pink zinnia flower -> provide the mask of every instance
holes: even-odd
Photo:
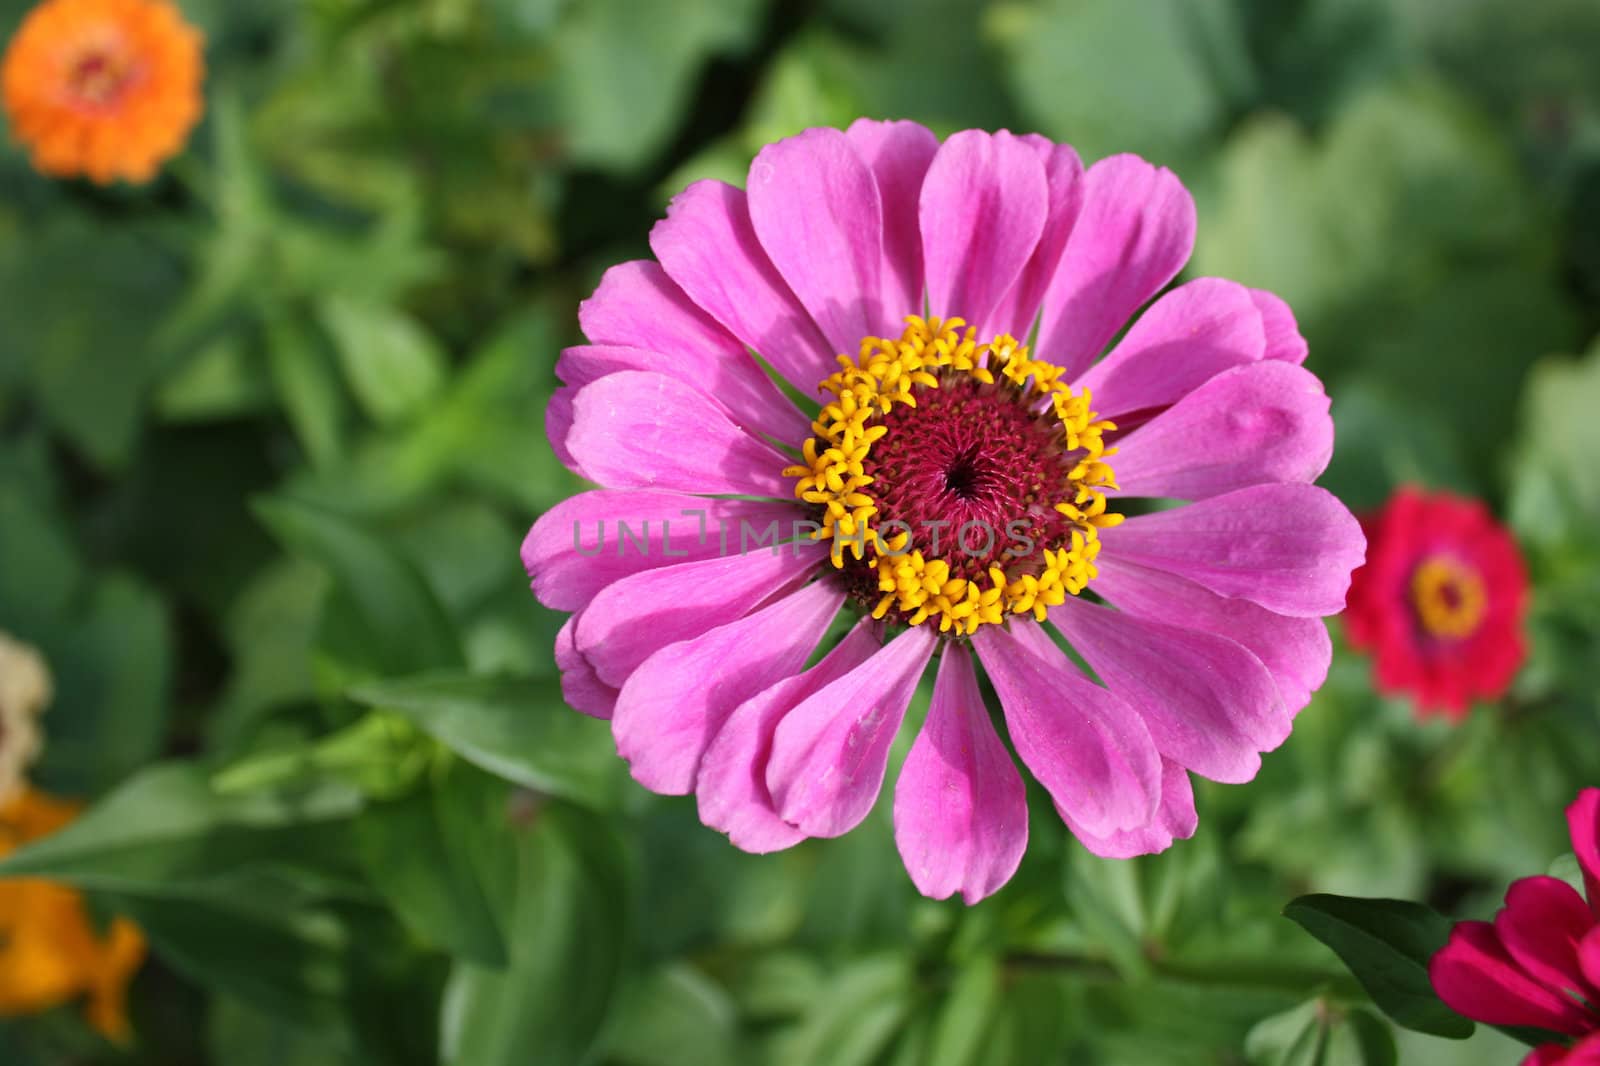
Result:
[[[1480,501],[1443,492],[1431,493],[1405,486],[1363,524],[1370,545],[1366,564],[1354,573],[1344,619],[1351,646],[1374,651],[1376,683],[1386,693],[1411,695],[1422,712],[1443,709],[1454,719],[1464,718],[1472,698],[1498,698],[1506,691],[1527,654],[1521,626],[1528,602],[1528,579],[1517,543]]]
[[[1563,880],[1543,875],[1514,881],[1494,922],[1467,921],[1456,924],[1446,945],[1432,958],[1429,971],[1434,990],[1450,1008],[1469,1018],[1493,1025],[1538,1028],[1580,1039],[1571,1047],[1548,1042],[1527,1055],[1522,1066],[1600,1066],[1600,857],[1600,788],[1587,788],[1567,810],[1571,840],[1582,871],[1587,898]]]
[[[1219,279],[1197,279],[1162,296],[1102,355],[1126,324],[1185,265],[1195,236],[1195,205],[1174,174],[1127,155],[1084,169],[1073,149],[1037,137],[964,130],[942,143],[916,123],[859,121],[846,130],[814,129],[761,150],[742,189],[710,180],[686,188],[650,235],[656,259],[615,266],[579,312],[589,344],[564,351],[546,424],[561,459],[600,486],[546,513],[523,546],[535,593],[549,607],[573,612],[555,650],[569,703],[610,722],[635,779],[658,793],[697,795],[702,820],[757,853],[851,830],[878,798],[893,741],[924,669],[940,653],[931,709],[895,787],[895,836],[913,882],[927,895],[981,900],[1011,877],[1027,844],[1025,785],[983,702],[972,650],[998,693],[1012,747],[1089,849],[1117,858],[1162,850],[1197,824],[1188,771],[1225,782],[1249,781],[1325,676],[1331,651],[1322,616],[1338,611],[1365,544],[1357,522],[1337,500],[1312,484],[1332,452],[1328,403],[1288,307],[1273,295]],[[1193,501],[1123,521],[1118,502],[1138,496]],[[808,667],[841,609],[860,616],[847,635]],[[787,547],[740,552],[747,531],[777,528]],[[1048,619],[1100,677],[1086,677],[1041,624]]]

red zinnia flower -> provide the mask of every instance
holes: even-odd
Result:
[[[1526,655],[1521,627],[1527,600],[1527,580],[1521,554],[1509,532],[1495,521],[1481,502],[1444,493],[1428,494],[1410,487],[1399,490],[1381,510],[1363,521],[1369,545],[1366,565],[1354,573],[1344,616],[1349,640],[1354,647],[1376,651],[1376,684],[1385,694],[1411,693],[1421,710],[1444,709],[1459,719],[1474,697],[1498,698],[1505,691]]]
[[[1528,877],[1514,882],[1506,894],[1506,905],[1491,922],[1471,921],[1457,923],[1446,945],[1431,959],[1430,976],[1435,991],[1446,1004],[1462,1015],[1491,1025],[1536,1027],[1580,1039],[1570,1047],[1552,1042],[1538,1047],[1526,1057],[1522,1066],[1600,1066],[1600,877],[1600,787],[1584,789],[1567,811],[1572,842],[1583,874],[1588,900],[1564,880],[1546,876]]]

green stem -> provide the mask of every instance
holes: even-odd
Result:
[[[1188,963],[1168,959],[1148,958],[1149,971],[1156,977],[1196,984],[1299,993],[1308,996],[1319,991],[1327,991],[1342,999],[1365,1000],[1365,994],[1353,977],[1343,972],[1266,960],[1250,959],[1203,963]],[[1057,971],[1081,976],[1092,980],[1111,981],[1121,980],[1120,972],[1107,960],[1087,955],[1034,951],[1007,954],[1004,962],[1009,968]]]

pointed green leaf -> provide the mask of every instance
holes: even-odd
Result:
[[[357,821],[355,836],[359,855],[375,888],[390,902],[400,920],[426,943],[445,949],[463,959],[496,969],[508,961],[505,938],[471,849],[472,838],[455,830],[463,823],[477,821],[484,812],[505,814],[506,788],[469,767],[467,772],[450,772],[432,785],[393,801],[369,807]]]
[[[555,682],[472,676],[458,673],[441,673],[361,685],[348,694],[357,701],[400,714],[471,763],[505,779],[536,791],[603,808],[615,802],[621,775],[611,736],[605,725],[567,708]]]
[[[427,668],[460,666],[465,660],[457,636],[440,603],[417,569],[376,535],[337,514],[291,499],[281,497],[256,501],[255,510],[274,535],[290,549],[327,567],[343,595],[338,618],[344,639],[339,651],[384,674],[404,674]]]
[[[515,897],[506,932],[511,962],[503,972],[463,963],[453,972],[444,996],[441,1059],[446,1066],[567,1066],[585,1061],[610,1011],[621,970],[627,937],[628,879],[623,855],[615,836],[604,823],[575,808],[552,803],[534,807],[521,825],[513,824],[518,862]]]
[[[1353,898],[1319,894],[1300,897],[1287,906],[1283,913],[1335,951],[1373,999],[1374,1003],[1399,1025],[1422,1032],[1460,1040],[1472,1035],[1474,1024],[1451,1010],[1436,996],[1428,976],[1428,962],[1447,939],[1453,923],[1425,905],[1398,900]]]

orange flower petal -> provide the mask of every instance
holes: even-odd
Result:
[[[13,137],[29,149],[34,166],[44,174],[60,177],[85,176],[103,185],[119,178],[135,183],[151,180],[159,166],[180,151],[203,110],[200,88],[203,76],[202,35],[167,0],[47,0],[27,15],[0,64],[0,90]]]

